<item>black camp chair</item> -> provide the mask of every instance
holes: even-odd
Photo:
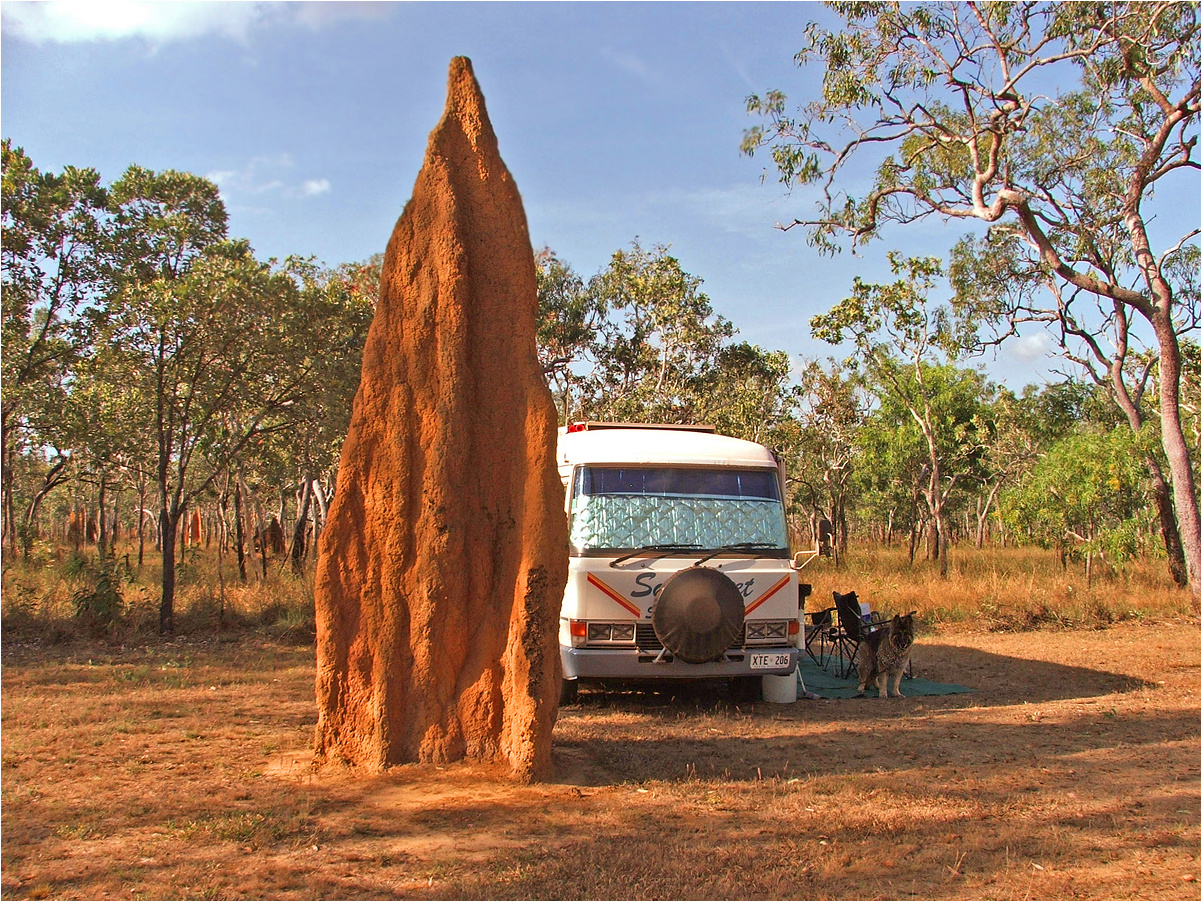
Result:
[[[839,675],[842,679],[849,677],[856,671],[855,656],[860,642],[885,625],[883,621],[876,619],[879,615],[875,614],[870,615],[870,620],[864,621],[857,594],[853,591],[845,594],[833,593],[836,608],[838,612],[838,623],[840,634],[837,641],[841,659]]]
[[[806,632],[805,650],[820,668],[826,669],[829,663],[835,662],[835,675],[845,679],[855,672],[855,654],[859,644],[870,633],[885,626],[885,622],[874,612],[867,623],[863,620],[857,595],[853,592],[844,594],[833,592],[835,606],[819,612],[810,612]]]
[[[840,631],[834,623],[835,608],[829,608],[824,610],[805,614],[805,651],[818,667],[825,670],[828,663],[837,651],[837,642]]]

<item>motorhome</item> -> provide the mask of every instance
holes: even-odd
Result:
[[[783,472],[773,452],[759,444],[716,434],[712,428],[589,422],[561,427],[556,458],[564,487],[570,539],[569,575],[561,611],[559,637],[564,676],[561,701],[570,704],[581,681],[729,679],[739,696],[758,695],[762,676],[792,674],[798,664],[801,621],[798,577],[790,556],[783,499]]]

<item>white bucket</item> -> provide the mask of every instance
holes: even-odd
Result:
[[[789,704],[797,701],[798,682],[796,672],[785,675],[766,675],[762,678],[763,682],[763,697],[766,702],[778,704]]]

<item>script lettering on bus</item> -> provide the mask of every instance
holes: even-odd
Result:
[[[652,572],[647,572],[638,575],[635,580],[636,584],[641,587],[630,593],[631,598],[657,597],[663,586],[664,582],[662,575]],[[750,598],[755,584],[755,578],[753,577],[735,584],[744,599]]]

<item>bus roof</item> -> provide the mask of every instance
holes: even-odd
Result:
[[[776,468],[776,460],[768,449],[756,443],[711,433],[666,429],[661,427],[652,429],[625,428],[570,432],[561,429],[558,441],[557,459],[561,475],[566,477],[576,464],[672,464],[700,466],[730,466],[760,468]]]

